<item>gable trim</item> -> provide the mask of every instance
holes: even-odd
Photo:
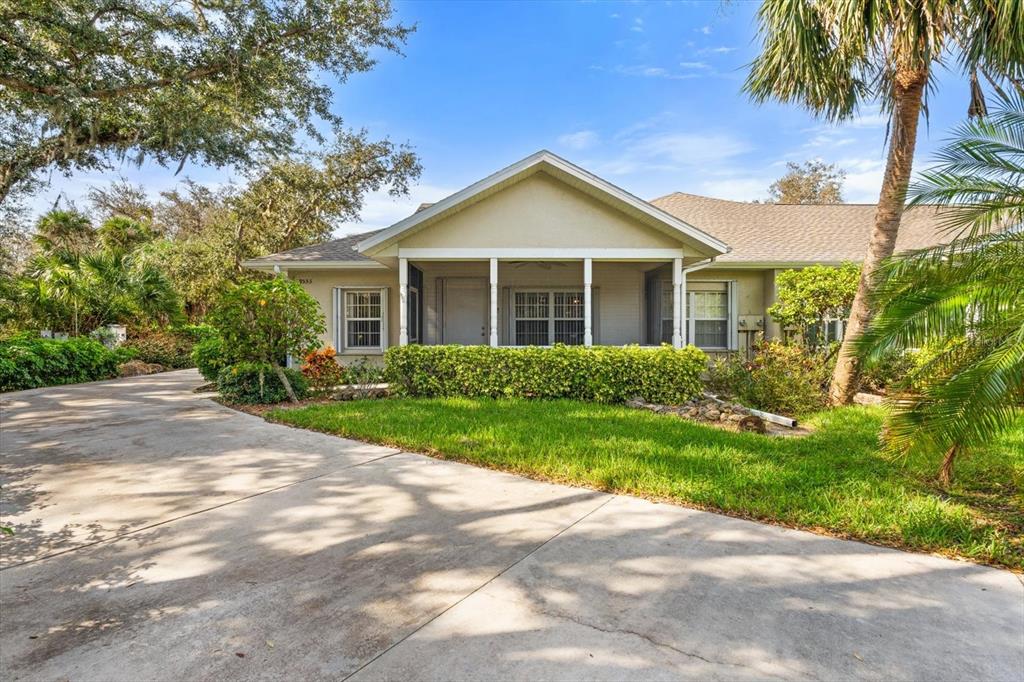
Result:
[[[726,254],[730,249],[726,244],[667,212],[637,197],[546,150],[542,150],[483,179],[377,233],[358,243],[356,248],[360,252],[368,255],[391,244],[404,234],[430,220],[488,190],[534,168],[550,167],[595,188],[653,219],[665,227],[665,232],[688,238],[701,244],[714,255]]]

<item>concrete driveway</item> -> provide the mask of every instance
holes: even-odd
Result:
[[[3,540],[0,580],[0,674],[5,679],[147,680],[152,679],[660,679],[1024,679],[1024,584],[1010,572],[827,538],[691,510],[549,484],[280,426],[228,410],[191,391],[202,382],[193,371],[8,394],[2,399],[3,517],[18,533]]]

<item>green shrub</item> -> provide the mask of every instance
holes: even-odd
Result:
[[[216,328],[208,324],[186,324],[175,327],[175,331],[179,334],[185,336],[195,344],[197,344],[207,339],[219,336]]]
[[[109,349],[97,341],[83,337],[60,340],[17,336],[0,342],[0,391],[22,390],[47,386],[68,384],[105,379],[117,376],[117,366],[133,357],[131,349]]]
[[[219,335],[215,334],[200,341],[193,346],[191,357],[192,361],[204,378],[208,381],[213,382],[217,381],[218,375],[223,368],[241,360],[237,355],[229,352],[225,343]]]
[[[677,350],[667,346],[656,349],[636,347],[586,347],[557,345],[551,348],[494,348],[487,346],[436,346],[410,345],[390,348],[385,354],[385,377],[396,393],[411,396],[441,397],[456,396],[483,397],[567,398],[607,403],[622,402],[634,396],[653,402],[668,404],[681,403],[699,394],[702,386],[700,376],[706,365],[706,354],[692,347]]]
[[[888,393],[906,387],[917,365],[917,351],[892,351],[866,364],[863,369],[861,379],[861,390],[879,393]]]
[[[193,366],[191,355],[194,343],[188,334],[168,330],[141,331],[123,344],[122,346],[134,350],[137,359],[144,362],[157,364],[169,369],[181,369]]]
[[[269,404],[282,402],[288,398],[285,388],[279,379],[273,367],[268,363],[241,362],[223,368],[217,378],[218,391],[224,399],[230,402],[242,404]],[[308,390],[308,383],[301,373],[293,369],[282,368],[296,395],[300,399],[306,395]]]
[[[826,388],[836,360],[830,349],[811,351],[799,345],[770,341],[755,343],[753,357],[749,360],[735,354],[711,363],[708,386],[712,391],[728,396],[749,407],[786,415],[797,415],[820,409],[827,404]]]

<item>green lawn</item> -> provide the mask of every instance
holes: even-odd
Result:
[[[323,404],[271,411],[266,418],[279,422],[560,482],[659,499],[891,545],[957,556],[1024,569],[1024,420],[996,446],[960,461],[954,488],[946,493],[935,484],[936,462],[892,462],[878,453],[877,436],[883,413],[877,408],[846,408],[811,416],[816,432],[804,438],[773,438],[722,431],[675,418],[621,407],[566,401],[463,399],[392,399]]]

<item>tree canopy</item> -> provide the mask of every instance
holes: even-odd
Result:
[[[77,169],[105,168],[110,158],[141,160],[149,158],[163,164],[193,162],[215,165],[264,163],[295,150],[300,137],[323,141],[322,124],[338,132],[342,121],[331,110],[332,90],[318,79],[326,71],[341,81],[374,65],[373,49],[397,51],[411,29],[393,22],[389,0],[306,0],[300,3],[249,0],[229,3],[171,2],[164,0],[83,0],[71,3],[48,0],[6,0],[0,4],[0,23],[4,28],[0,57],[0,204],[13,191],[30,189],[39,170],[53,168],[68,173]]]
[[[770,202],[786,204],[829,204],[842,203],[842,185],[847,172],[833,164],[827,164],[819,160],[812,160],[799,164],[787,161],[787,173],[769,187]]]

